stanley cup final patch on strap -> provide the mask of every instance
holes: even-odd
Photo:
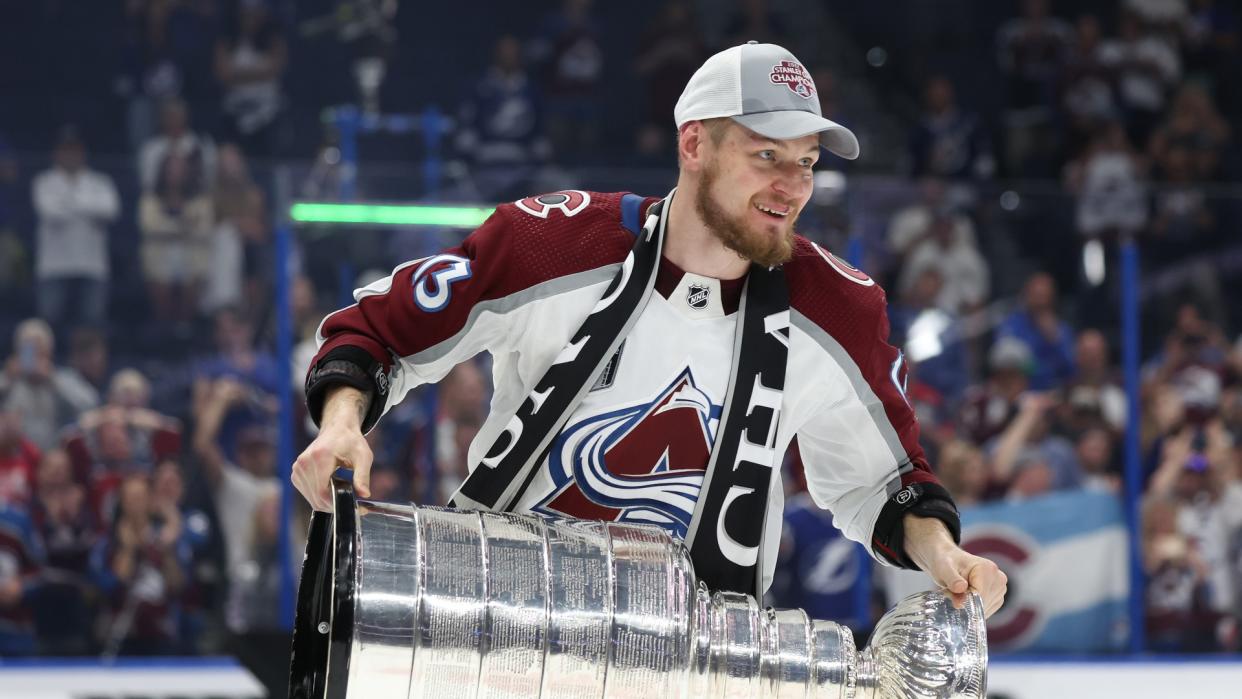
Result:
[[[759,557],[773,469],[779,468],[782,455],[775,450],[783,395],[790,330],[788,292],[783,271],[752,265],[745,292],[734,355],[734,366],[719,438],[713,451],[687,540],[697,576],[715,590],[727,590],[744,593],[759,593],[761,573]]]

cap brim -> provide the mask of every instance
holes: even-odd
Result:
[[[733,116],[732,120],[765,137],[784,140],[800,138],[812,134],[818,133],[821,146],[840,157],[851,160],[856,159],[860,152],[858,140],[852,131],[837,123],[810,112],[795,110],[785,110]]]

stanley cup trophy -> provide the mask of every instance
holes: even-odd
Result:
[[[958,610],[943,592],[925,592],[906,598],[879,621],[869,647],[858,653],[850,630],[835,623],[809,619],[802,610],[765,610],[749,595],[711,591],[697,581],[683,543],[659,527],[435,508],[356,500],[348,482],[335,480],[335,514],[314,514],[299,590],[291,667],[291,699],[511,699],[815,698],[819,699],[982,698],[985,694],[987,657],[983,605],[975,594]]]

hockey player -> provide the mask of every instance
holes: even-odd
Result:
[[[340,464],[353,469],[356,491],[365,498],[372,455],[362,435],[414,386],[439,380],[456,364],[485,349],[493,354],[495,390],[488,419],[469,450],[471,473],[451,500],[452,506],[658,524],[686,540],[698,577],[714,588],[761,594],[770,582],[782,519],[781,455],[797,435],[811,497],[834,514],[839,527],[885,564],[922,569],[959,600],[977,590],[989,615],[1003,603],[1007,579],[994,563],[961,550],[959,517],[950,495],[936,480],[918,443],[918,425],[904,394],[905,368],[900,352],[887,344],[886,295],[872,279],[794,232],[794,222],[812,194],[813,168],[822,147],[844,158],[858,157],[858,141],[849,130],[822,117],[814,84],[805,68],[785,48],[751,42],[713,55],[691,78],[675,109],[680,169],[677,188],[662,199],[578,191],[545,194],[503,205],[458,248],[400,265],[391,276],[354,292],[357,303],[325,318],[306,385],[308,407],[321,432],[293,466],[293,482],[315,508],[330,510],[329,476]]]

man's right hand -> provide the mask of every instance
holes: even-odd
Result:
[[[321,431],[292,466],[292,482],[297,489],[316,510],[331,512],[333,508],[332,501],[331,476],[340,467],[352,469],[355,492],[362,497],[369,497],[369,473],[374,456],[361,430],[361,420],[369,400],[366,395],[352,387],[342,386],[332,390],[326,398],[321,420]]]

